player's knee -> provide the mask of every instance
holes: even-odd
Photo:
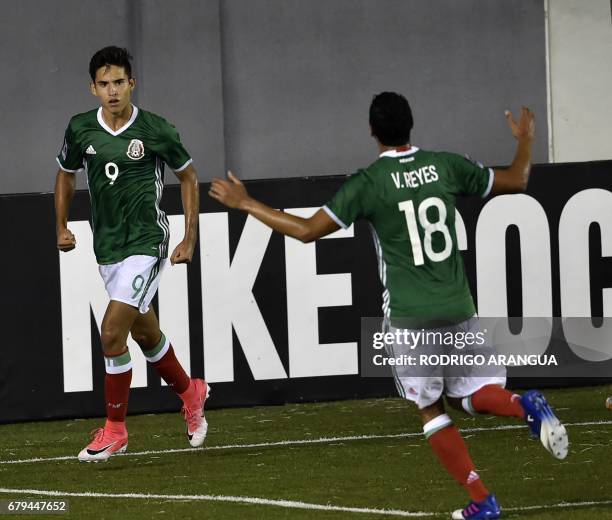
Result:
[[[419,414],[424,425],[433,419],[445,413],[444,404],[442,399],[440,399],[433,404],[420,409],[419,410]]]
[[[103,325],[101,332],[101,340],[105,353],[114,353],[123,350],[125,347],[125,340],[122,333],[118,328],[111,326],[107,326]]]
[[[462,404],[462,400],[461,398],[449,397],[447,395],[446,399],[448,404],[453,408],[459,411],[465,412],[465,410]]]
[[[136,330],[132,330],[131,335],[134,341],[144,350],[148,350],[156,346],[160,339],[161,333],[158,331]]]

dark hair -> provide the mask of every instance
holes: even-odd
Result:
[[[113,65],[124,68],[128,78],[132,78],[132,73],[130,61],[132,58],[127,49],[114,46],[108,46],[96,52],[91,58],[89,66],[89,73],[92,81],[95,81],[95,76],[98,69],[102,67]]]
[[[410,134],[413,127],[413,118],[410,106],[405,97],[400,94],[392,92],[383,92],[374,96],[369,111],[369,122],[374,136],[379,140],[381,144],[388,146],[398,146],[406,144],[410,141]]]

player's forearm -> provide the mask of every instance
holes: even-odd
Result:
[[[67,227],[70,206],[74,196],[76,183],[75,181],[74,174],[67,173],[60,170],[57,174],[55,188],[55,202],[56,224],[56,230],[62,229]]]
[[[293,237],[304,242],[308,242],[313,239],[310,235],[310,230],[308,226],[308,220],[285,212],[276,210],[251,197],[246,197],[240,205],[240,209],[248,213],[277,232]]]
[[[194,170],[193,172],[181,179],[181,195],[183,208],[185,219],[185,233],[184,240],[195,243],[197,239],[197,234],[199,215],[199,183]]]
[[[510,167],[502,169],[496,169],[494,183],[492,189],[492,194],[505,194],[520,193],[525,191],[528,183],[531,167],[531,139],[524,137],[518,140],[517,148],[514,159]]]
[[[522,137],[518,141],[514,159],[509,169],[514,179],[521,190],[525,190],[527,186],[531,168],[532,139],[528,137]]]

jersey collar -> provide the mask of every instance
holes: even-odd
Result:
[[[133,111],[131,116],[128,122],[122,127],[115,131],[108,126],[103,119],[102,114],[102,107],[99,107],[97,114],[97,118],[98,122],[102,128],[112,135],[116,136],[120,134],[126,130],[132,125],[136,118],[138,114],[138,107],[132,104]]]
[[[411,155],[419,151],[419,148],[415,146],[412,146],[408,149],[402,149],[401,147],[397,149],[390,150],[384,151],[386,152],[381,153],[379,157],[391,157],[395,158],[404,156]]]

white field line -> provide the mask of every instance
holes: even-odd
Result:
[[[517,507],[502,507],[502,510],[506,512],[512,512],[525,511],[545,509],[557,508],[558,509],[564,508],[579,507],[602,506],[607,506],[612,505],[612,500],[608,500],[604,501],[593,501],[571,502],[561,502],[556,504],[548,505],[537,505]]]
[[[90,498],[118,498],[156,500],[205,501],[248,504],[273,506],[297,509],[335,511],[342,512],[376,514],[391,516],[410,517],[430,517],[445,514],[441,512],[408,511],[387,509],[348,507],[325,504],[317,504],[295,501],[249,497],[217,495],[180,495],[158,494],[75,492],[49,490],[19,489],[0,488],[0,493],[7,494],[20,494],[32,496],[47,496],[65,498],[69,497]],[[553,504],[503,508],[506,512],[548,509],[564,509],[580,507],[605,506],[612,505],[612,500],[601,501],[563,502]]]
[[[268,499],[255,497],[241,496],[209,495],[180,495],[158,494],[121,493],[70,492],[49,490],[16,489],[0,488],[0,493],[48,496],[59,497],[112,498],[158,500],[205,501],[233,503],[272,506],[297,509],[333,511],[341,512],[374,514],[404,517],[432,517],[437,513],[425,512],[414,512],[398,510],[350,507],[310,503],[298,501]]]
[[[115,457],[127,457],[203,451],[258,448],[282,446],[318,444],[352,441],[418,437],[423,436],[422,431],[396,434],[379,434],[337,437],[326,437],[311,439],[302,439],[246,444],[233,444],[213,446],[208,446],[204,448],[187,448],[143,451],[137,452],[129,452],[112,456]],[[19,464],[73,460],[76,460],[76,456],[43,457],[11,460],[0,460],[0,464]],[[494,427],[464,428],[459,431],[465,434],[482,432],[501,431],[527,428],[525,425],[502,425]],[[612,425],[612,420],[608,421],[600,421],[569,423],[565,423],[565,427],[599,426]]]

